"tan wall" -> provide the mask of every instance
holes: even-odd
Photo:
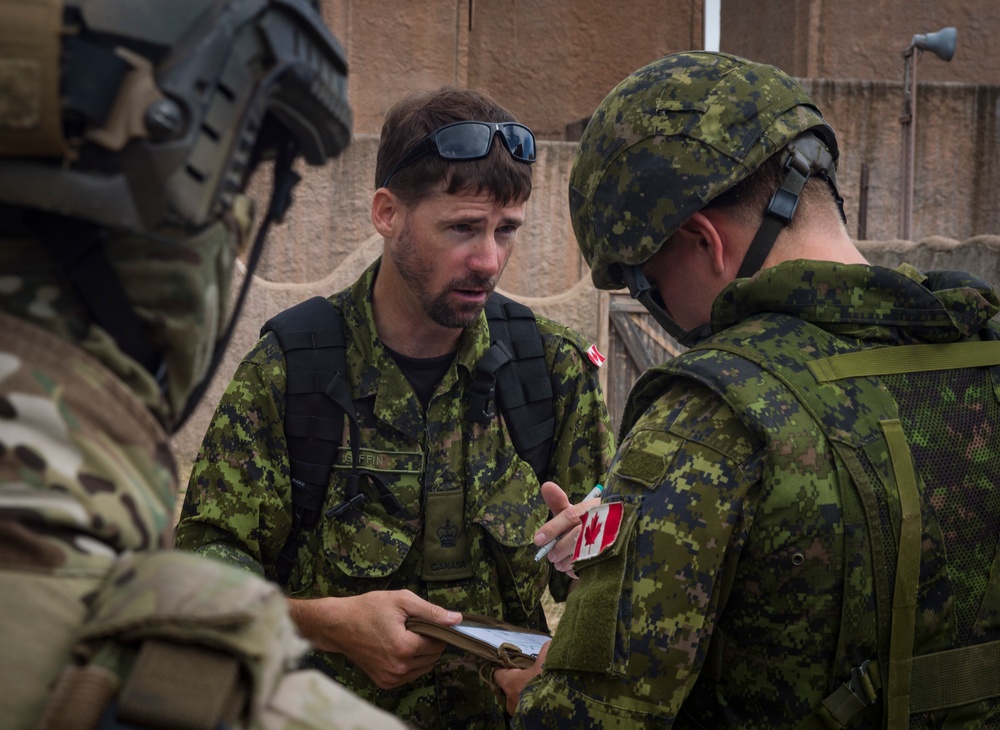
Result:
[[[358,133],[378,134],[386,107],[408,92],[448,85],[466,86],[486,90],[534,130],[541,139],[564,139],[565,126],[589,115],[608,91],[632,70],[668,53],[702,46],[703,31],[703,0],[630,0],[626,4],[595,0],[405,0],[323,0],[324,17],[348,53],[350,66],[349,89]]]
[[[914,35],[932,33],[949,26],[956,27],[958,35],[954,58],[947,63],[926,52],[918,62],[918,80],[994,84],[1000,82],[1000,48],[996,42],[996,33],[1000,26],[1000,4],[993,0],[721,0],[720,49],[775,65],[798,77],[882,80],[903,80],[903,51],[909,46]]]
[[[932,82],[919,88],[920,109],[917,123],[912,238],[916,240],[935,235],[962,240],[976,235],[1000,233],[1000,209],[997,192],[1000,181],[1000,86]],[[848,215],[850,232],[857,237],[862,197],[861,182],[863,165],[868,167],[866,239],[889,239],[899,237],[900,198],[902,186],[902,128],[898,120],[902,104],[902,83],[890,82],[805,80],[805,86],[837,133],[842,155],[837,179]]]

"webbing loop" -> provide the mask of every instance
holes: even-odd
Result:
[[[890,346],[836,355],[807,362],[808,367],[818,382],[823,383],[852,377],[889,375],[905,373],[993,366],[1000,364],[1000,341],[976,341],[951,343]]]
[[[900,502],[901,520],[895,584],[893,596],[890,642],[889,664],[886,693],[889,730],[905,730],[909,727],[911,662],[913,654],[916,602],[918,588],[920,561],[921,525],[920,501],[912,459],[900,420],[894,419],[880,422],[887,441]]]
[[[960,706],[1000,695],[1000,640],[913,657],[910,691],[910,713],[918,713]]]

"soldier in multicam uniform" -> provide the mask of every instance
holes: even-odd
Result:
[[[800,85],[777,69],[722,54],[691,52],[662,58],[625,78],[598,107],[580,142],[570,181],[571,212],[578,241],[599,288],[628,287],[662,324],[692,349],[644,374],[632,391],[602,504],[586,512],[572,565],[579,578],[546,656],[544,673],[522,693],[515,724],[522,727],[855,728],[1000,727],[997,647],[1000,636],[1000,447],[1000,329],[990,320],[1000,309],[997,290],[970,273],[880,268],[866,264],[845,231],[834,179],[838,149],[833,133]]]
[[[233,262],[250,229],[252,207],[241,191],[258,160],[276,155],[277,184],[286,186],[298,144],[309,163],[319,164],[337,154],[350,140],[343,53],[309,2],[95,0],[66,3],[28,0],[0,5],[0,449],[0,720],[4,728],[391,728],[403,725],[313,670],[299,670],[297,662],[307,649],[276,586],[214,561],[169,549],[178,478],[168,436],[194,404],[222,349]]]
[[[378,155],[371,219],[385,240],[383,254],[350,288],[328,298],[342,315],[346,331],[348,379],[358,427],[359,457],[365,476],[358,493],[368,498],[348,505],[352,430],[346,427],[322,510],[347,506],[303,533],[286,586],[296,622],[319,649],[312,662],[364,697],[422,728],[505,728],[504,712],[473,658],[405,629],[405,618],[413,616],[453,625],[465,610],[543,629],[542,595],[550,579],[550,564],[535,560],[535,535],[554,510],[565,508],[567,496],[549,486],[543,499],[539,478],[513,448],[507,422],[496,416],[484,424],[468,420],[475,366],[491,346],[484,307],[513,249],[530,191],[533,134],[487,96],[471,90],[443,89],[405,98],[386,114]],[[243,360],[222,399],[194,467],[177,533],[177,544],[271,578],[278,578],[277,560],[291,530],[292,503],[285,421],[286,363],[276,338],[268,333]],[[539,316],[546,370],[552,382],[555,436],[547,474],[578,502],[605,473],[613,452],[609,418],[585,342],[574,331]],[[557,598],[566,591],[565,575],[555,571],[551,591]],[[379,486],[397,502],[394,515],[380,498]]]

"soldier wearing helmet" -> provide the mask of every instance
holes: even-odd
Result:
[[[254,211],[243,191],[258,161],[274,161],[274,195],[252,250],[258,252],[269,224],[287,209],[296,157],[318,166],[342,151],[351,137],[344,54],[311,4],[302,0],[200,0],[178,4],[164,0],[27,0],[0,4],[0,451],[0,685],[0,714],[5,728],[188,727],[396,727],[398,723],[314,671],[294,671],[307,646],[295,629],[278,588],[213,561],[169,550],[178,477],[168,438],[198,400],[231,331],[230,286],[236,256],[246,249]]]
[[[626,77],[602,102],[583,133],[569,183],[575,235],[599,288],[628,287],[662,325],[691,349],[641,376],[630,396],[601,505],[586,511],[570,562],[579,579],[544,661],[544,671],[521,695],[516,725],[526,727],[790,728],[987,726],[999,716],[1000,681],[993,655],[1000,640],[1000,603],[996,591],[1000,521],[1000,450],[989,437],[1000,429],[1000,327],[990,320],[1000,309],[995,287],[968,273],[869,266],[845,230],[834,174],[839,152],[834,134],[802,87],[778,69],[724,54],[693,52],[664,57]]]

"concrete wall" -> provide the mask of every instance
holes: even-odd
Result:
[[[918,80],[970,83],[997,83],[1000,79],[1000,49],[996,42],[996,32],[1000,25],[1000,4],[992,0],[721,0],[720,50],[779,66],[792,75],[803,77],[903,81],[903,51],[909,46],[914,35],[932,33],[950,25],[958,30],[955,57],[947,63],[926,52],[918,62]]]
[[[915,241],[935,234],[960,240],[1000,232],[1000,206],[997,194],[1000,172],[1000,86],[941,82],[922,85],[919,91],[920,110],[916,130],[913,224],[911,236]],[[837,181],[845,202],[851,233],[859,238],[890,239],[899,235],[903,132],[898,120],[902,104],[902,83],[881,81],[804,80],[807,89],[837,133],[842,152]],[[858,224],[865,198],[867,206],[865,231],[859,231]],[[862,190],[862,172],[868,168],[868,189]]]
[[[485,89],[544,139],[563,139],[566,126],[588,115],[619,80],[638,67],[669,53],[702,46],[703,28],[703,0],[629,0],[626,4],[595,0],[408,0],[323,0],[324,17],[347,51],[350,64],[349,91],[359,134],[378,134],[386,107],[408,92],[450,85]]]

